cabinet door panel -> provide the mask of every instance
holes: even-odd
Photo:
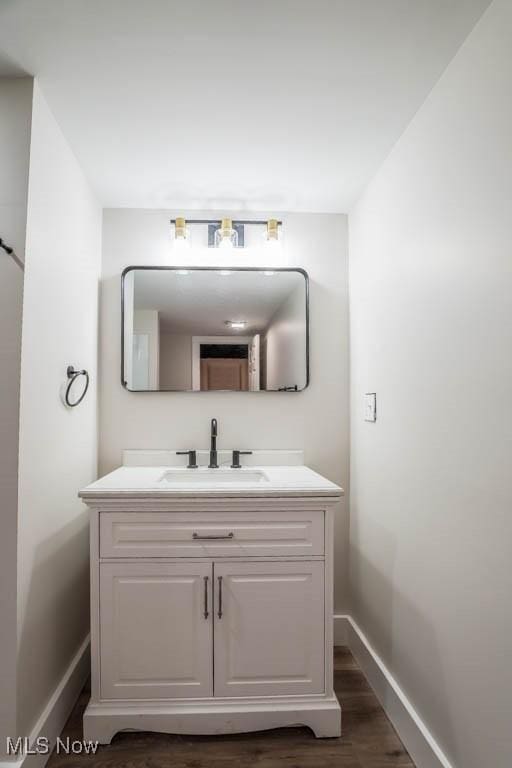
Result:
[[[306,694],[323,693],[325,688],[324,651],[324,562],[299,562],[249,563],[214,563],[215,596],[216,600],[214,622],[215,696],[250,696]]]
[[[105,563],[100,566],[101,698],[134,698],[139,699],[212,696],[212,642],[211,584],[212,570],[211,563],[186,564]],[[205,588],[208,596],[208,618],[205,618]]]

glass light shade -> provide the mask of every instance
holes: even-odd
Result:
[[[183,217],[178,217],[175,221],[175,235],[174,246],[180,249],[189,247],[190,243],[190,235],[189,230]]]
[[[275,219],[268,220],[266,230],[264,236],[265,245],[269,248],[273,250],[280,248],[279,229],[278,221]]]
[[[221,226],[215,231],[214,242],[216,248],[227,249],[238,247],[238,233],[233,228],[231,219],[222,219]]]

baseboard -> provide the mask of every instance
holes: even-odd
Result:
[[[38,739],[47,739],[49,747],[34,754],[26,754],[11,761],[0,762],[0,768],[44,768],[71,712],[90,673],[90,637],[88,636],[83,642],[75,655],[58,685],[43,710],[29,737],[29,742],[32,750]]]
[[[365,635],[350,615],[334,615],[334,629],[335,645],[347,644],[368,681],[414,762],[418,768],[454,768],[412,704],[382,660],[372,647]]]

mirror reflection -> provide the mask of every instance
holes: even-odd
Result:
[[[123,274],[123,331],[122,354],[123,384],[131,391],[300,391],[308,384],[308,359],[307,274],[297,269],[261,270],[257,269],[155,268],[127,268]]]

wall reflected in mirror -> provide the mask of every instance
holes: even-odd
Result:
[[[122,279],[122,382],[129,391],[300,391],[308,385],[308,280],[305,271],[297,269],[260,269],[152,268],[125,269]]]

